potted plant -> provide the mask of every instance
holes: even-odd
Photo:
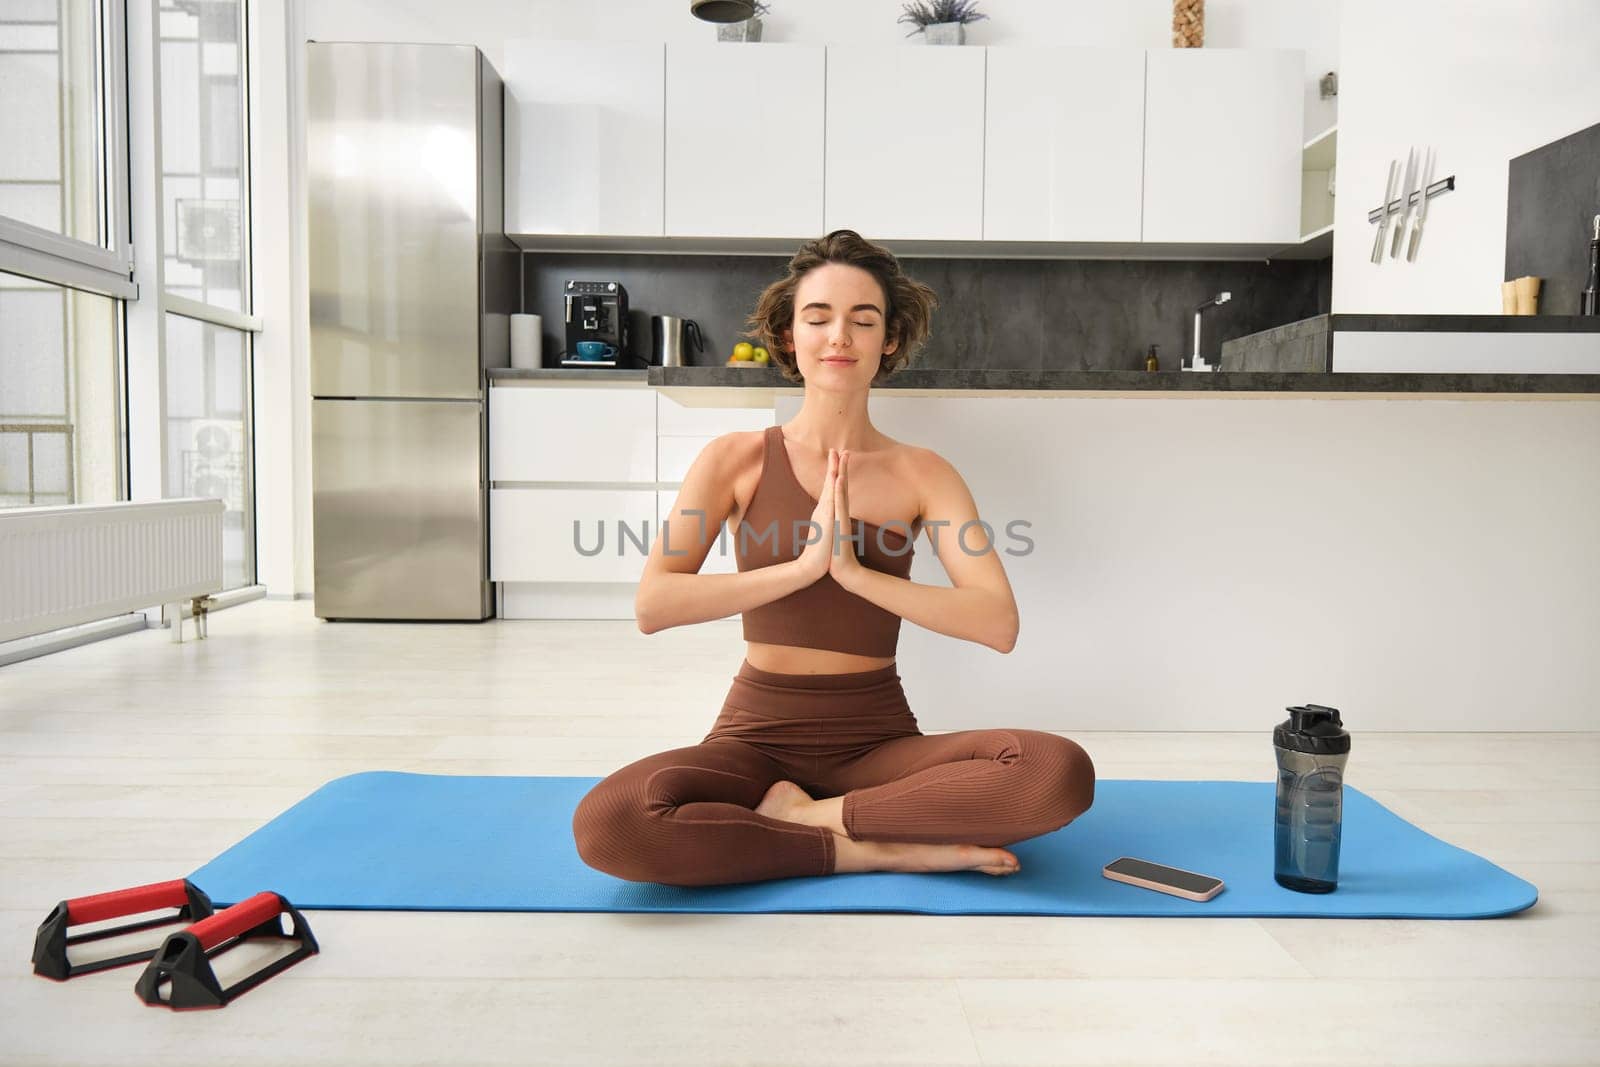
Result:
[[[761,40],[763,23],[762,16],[769,12],[769,4],[763,0],[754,0],[752,5],[753,13],[750,17],[738,22],[718,24],[718,42],[757,42]]]
[[[989,17],[977,11],[977,0],[915,0],[903,6],[903,13],[896,22],[912,24],[915,28],[906,36],[924,32],[926,43],[940,45],[950,44],[959,45],[965,43],[965,24]]]

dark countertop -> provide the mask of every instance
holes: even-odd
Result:
[[[1047,392],[1155,392],[1222,393],[1226,392],[1600,395],[1600,374],[1337,373],[1294,372],[999,370],[952,368],[908,368],[873,387],[886,390],[973,392],[996,391]],[[487,373],[491,382],[530,380],[636,382],[659,388],[708,387],[800,391],[802,387],[783,378],[776,368],[755,369],[718,366],[691,367],[492,369]]]
[[[1600,374],[1318,373],[1292,372],[999,370],[948,368],[908,368],[875,385],[874,389],[903,390],[1082,392],[1276,392],[1297,393],[1600,394]],[[746,387],[800,391],[801,385],[787,381],[777,369],[709,367],[648,368],[648,384],[657,387]]]
[[[1600,316],[1426,315],[1323,314],[1222,341],[1220,363],[1224,372],[1265,372],[1328,373],[1336,364],[1340,336],[1352,341],[1367,334],[1384,334],[1402,338],[1449,335],[1505,338],[1507,343],[1533,344],[1536,336],[1547,343],[1571,336],[1578,339],[1573,342],[1600,355]]]
[[[1413,332],[1542,333],[1551,332],[1600,333],[1600,316],[1548,315],[1405,315],[1395,314],[1334,314],[1330,316],[1332,330],[1336,332]]]

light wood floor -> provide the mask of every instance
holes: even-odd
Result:
[[[480,625],[322,624],[306,603],[257,602],[212,615],[210,640],[174,646],[154,629],[0,669],[0,917],[9,964],[0,980],[0,1064],[686,1064],[983,1064],[1431,1064],[1600,1065],[1600,734],[1364,734],[1347,780],[1439,837],[1476,851],[1541,887],[1537,906],[1512,918],[1476,921],[1173,919],[879,915],[465,914],[313,911],[308,917],[324,951],[220,1011],[178,1014],[142,1006],[131,993],[137,967],[52,984],[28,973],[33,930],[58,899],[183,876],[334,776],[375,768],[440,773],[602,775],[647,754],[700,739],[743,656],[736,621],[643,636],[624,622],[503,622]],[[1105,778],[1192,778],[1196,751],[1224,778],[1271,779],[1257,734],[1075,733]]]

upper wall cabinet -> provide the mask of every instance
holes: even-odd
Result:
[[[1143,241],[1150,242],[1297,242],[1299,238],[1303,112],[1304,53],[1294,50],[1171,49],[1148,52],[1145,132]]]
[[[1010,47],[988,49],[983,235],[985,240],[1120,242],[1140,241],[1146,53],[1142,50]]]
[[[960,243],[986,241],[1093,245],[1136,253],[1139,243],[1270,250],[1299,244],[1305,54],[1295,50],[1159,49],[639,43],[530,39],[506,42],[506,231],[581,248],[586,237],[635,238],[622,244],[635,250],[680,248],[682,239],[771,242],[775,250],[834,228],[856,228],[871,239]]]
[[[824,91],[824,49],[820,46],[769,44],[753,46],[669,43],[666,54],[665,231],[668,236],[757,237],[815,237],[823,223]]]
[[[664,43],[515,39],[506,43],[505,80],[506,232],[516,234],[663,235],[663,111]]]
[[[871,239],[924,239],[975,240],[982,239],[985,48],[966,47],[848,46],[827,48],[825,230],[852,227]]]

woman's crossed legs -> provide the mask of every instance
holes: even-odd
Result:
[[[724,738],[648,756],[611,774],[583,798],[574,814],[573,831],[579,853],[587,865],[625,879],[685,886],[723,884],[863,870],[979,870],[1000,874],[1014,858],[1000,847],[1064,827],[1093,803],[1094,768],[1084,749],[1064,737],[1036,730],[989,729],[894,737],[836,760]],[[804,794],[773,788],[789,781]]]

